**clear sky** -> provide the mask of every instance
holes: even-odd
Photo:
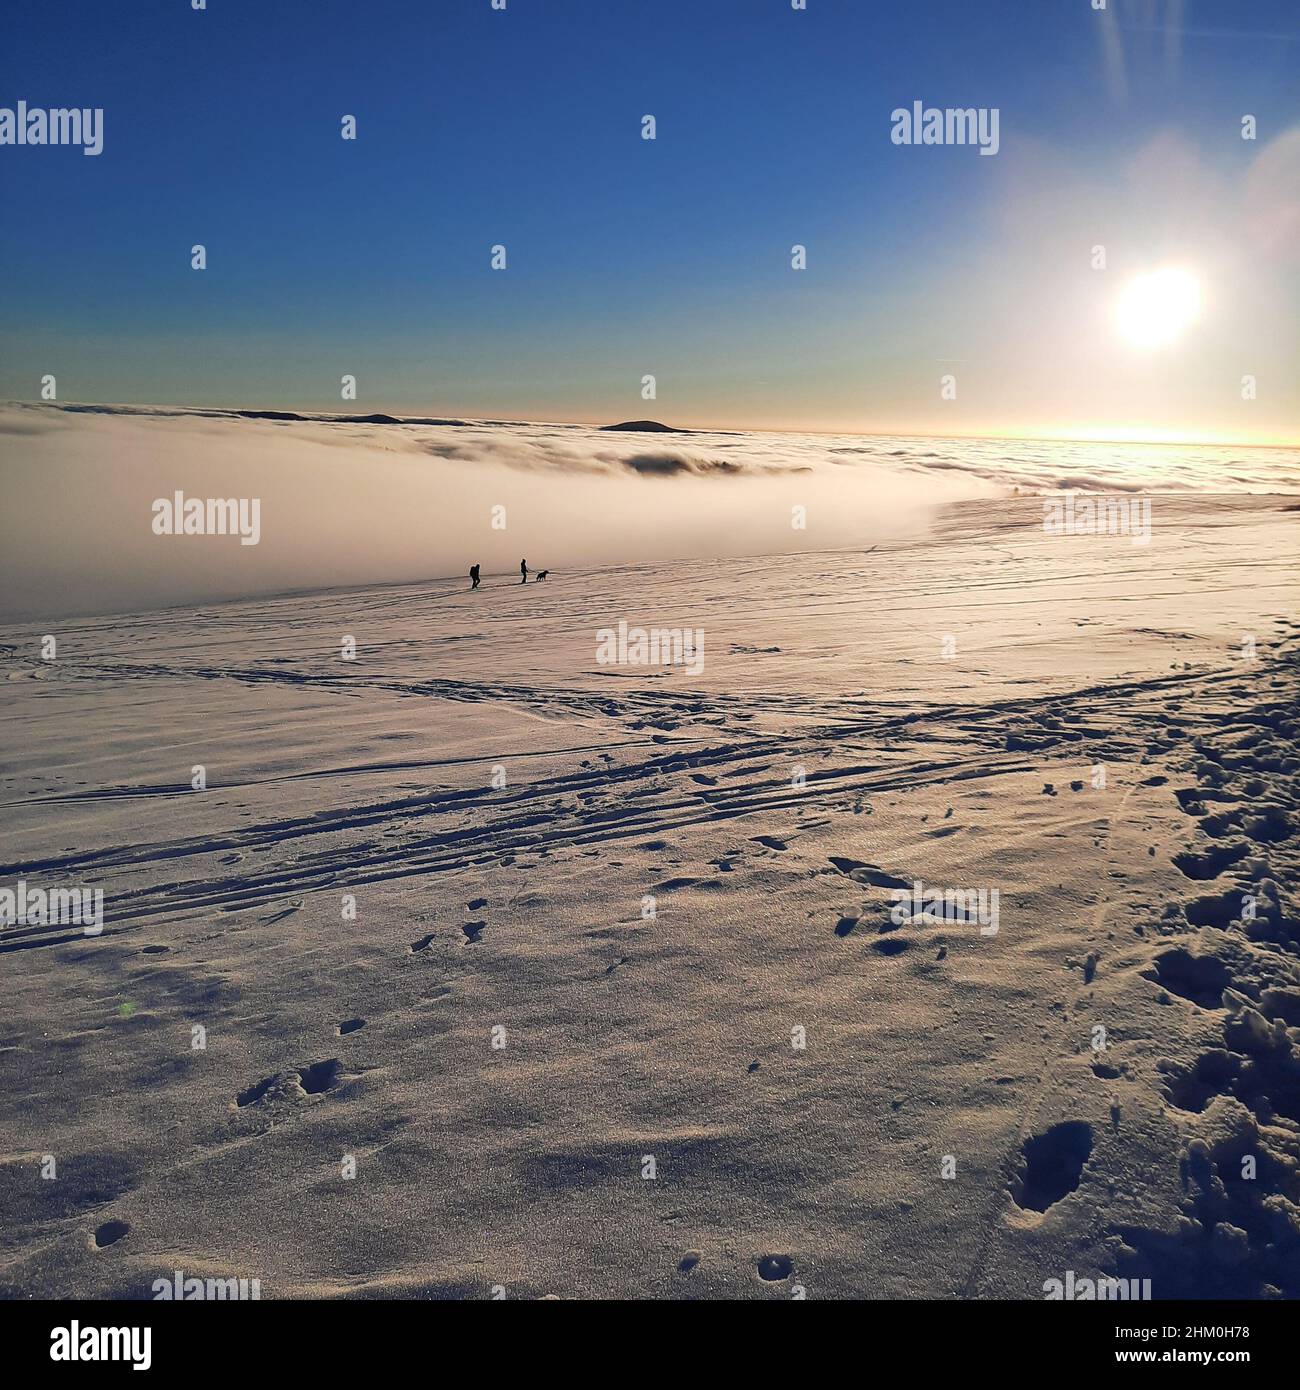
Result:
[[[599,0],[385,0],[213,0],[199,13],[185,0],[6,0],[0,105],[103,107],[104,151],[0,146],[0,397],[33,400],[50,372],[61,399],[602,421],[652,416],[677,424],[749,428],[1300,440],[1300,3],[1281,0],[1073,0],[806,0]],[[998,108],[1000,149],[893,144],[891,111],[913,104]],[[1191,279],[1196,300],[1160,344],[1162,305],[1126,333],[1115,308],[1135,278],[1172,267]],[[340,400],[342,374],[357,376],[357,402]],[[356,115],[357,140],[340,138],[342,115]],[[193,244],[207,247],[208,269],[191,270]],[[807,246],[807,270],[791,269],[793,244]],[[507,247],[508,270],[490,268],[495,243]],[[641,399],[644,375],[656,376],[657,400]],[[657,139],[642,140],[643,115],[655,115]],[[1244,115],[1256,118],[1257,140],[1241,139]]]

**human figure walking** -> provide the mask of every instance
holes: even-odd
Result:
[[[472,590],[478,588],[480,584],[480,565],[476,563],[469,569],[469,576],[472,582],[471,585]]]
[[[522,559],[520,568],[521,572],[521,583],[526,585],[528,577],[528,568],[526,559]]]

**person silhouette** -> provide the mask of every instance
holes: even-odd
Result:
[[[474,564],[469,571],[469,576],[472,582],[471,589],[478,589],[480,582],[480,564]]]
[[[521,583],[526,585],[528,576],[528,568],[526,559],[522,559],[520,568],[521,572]]]

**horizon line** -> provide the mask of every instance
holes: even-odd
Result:
[[[875,438],[1097,444],[1168,447],[1300,448],[1300,434],[1294,439],[1247,440],[1228,436],[1204,437],[1177,435],[1147,439],[1123,432],[1126,427],[1118,426],[1094,433],[1040,432],[1040,426],[1027,431],[1008,430],[991,432],[969,431],[948,432],[905,429],[802,427],[798,426],[668,425],[648,417],[638,417],[661,427],[663,433],[848,435]],[[336,412],[277,406],[202,405],[128,401],[52,401],[11,398],[2,403],[7,406],[114,411],[129,411],[203,415],[233,415],[245,418],[282,416],[287,422],[364,423],[371,416],[388,416],[372,423],[418,424],[437,417],[444,427],[533,425],[601,429],[636,421],[621,420],[602,423],[578,419],[514,419],[458,413],[442,417],[404,416],[377,407],[369,411]]]

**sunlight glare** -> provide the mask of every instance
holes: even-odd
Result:
[[[1201,287],[1195,276],[1182,268],[1164,268],[1135,277],[1125,288],[1116,303],[1116,317],[1120,331],[1127,340],[1139,347],[1154,348],[1170,345],[1199,315],[1202,303]]]

